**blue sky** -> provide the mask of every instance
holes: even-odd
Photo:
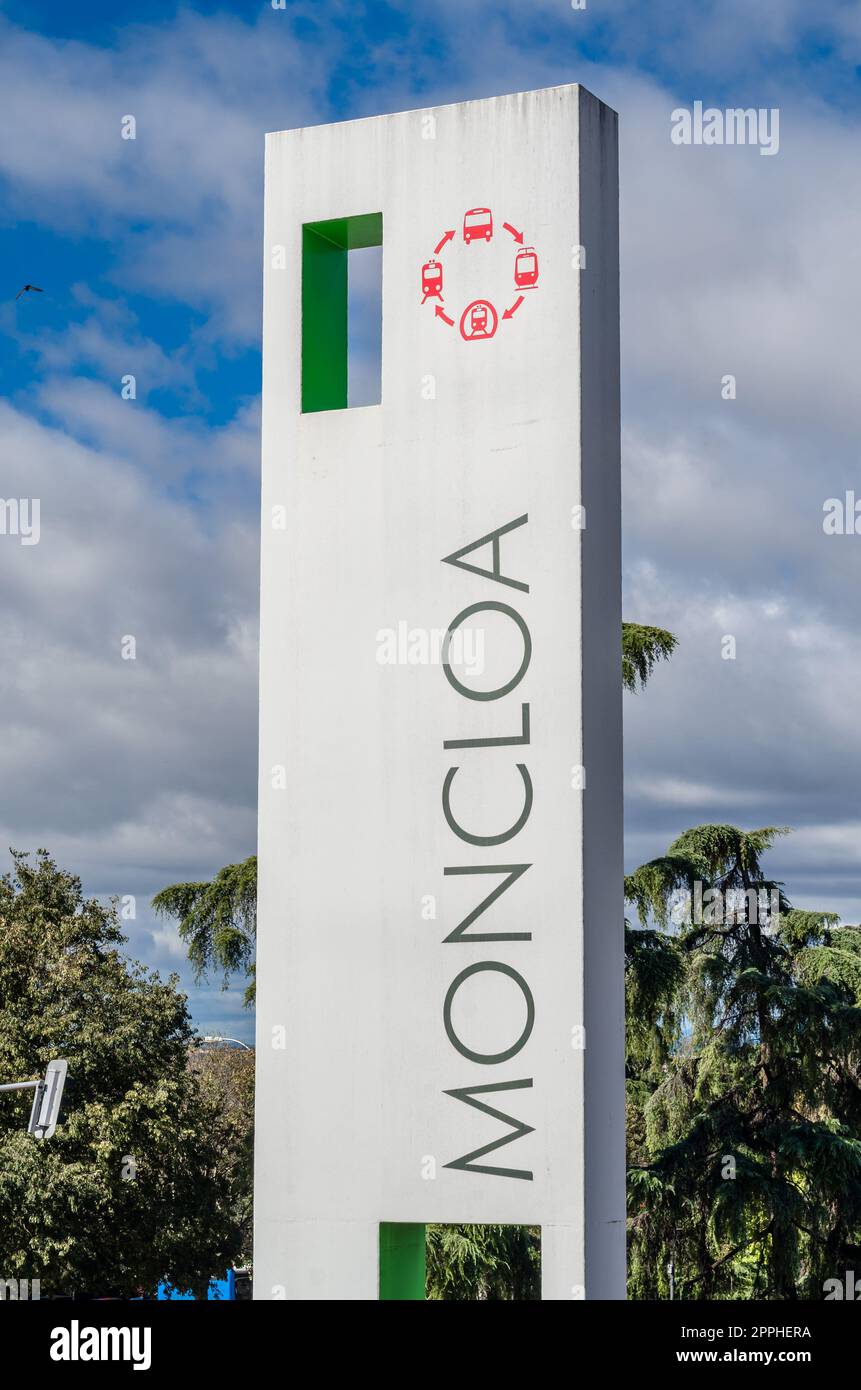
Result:
[[[709,819],[796,827],[771,860],[798,902],[861,918],[857,617],[861,537],[823,535],[823,501],[861,484],[858,467],[857,325],[861,322],[858,150],[861,7],[856,0],[714,0],[591,0],[578,12],[565,0],[439,0],[435,6],[350,0],[197,4],[0,1],[0,264],[0,451],[4,497],[40,496],[43,538],[32,548],[2,536],[0,839],[21,848],[45,844],[97,894],[135,895],[129,950],[152,965],[180,971],[200,1027],[251,1036],[239,991],[192,985],[172,928],[154,921],[146,904],[164,883],[207,875],[255,849],[258,428],[263,133],[269,130],[580,80],[621,113],[622,177],[625,616],[672,628],[682,645],[643,696],[626,698],[627,864],[658,854],[683,827]],[[674,147],[669,137],[672,109],[694,103],[780,108],[780,152],[770,159],[749,148]],[[737,375],[737,400],[720,398],[723,374]],[[136,116],[137,140],[119,138],[123,115]],[[137,400],[121,400],[120,380],[133,373]],[[736,661],[720,659],[724,635],[736,636]],[[136,636],[136,661],[122,661],[121,639]],[[13,301],[25,281],[46,291]]]

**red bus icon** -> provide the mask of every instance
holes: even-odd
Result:
[[[422,266],[422,278],[423,304],[429,296],[442,299],[443,269],[441,263],[432,259]]]
[[[536,287],[538,279],[538,259],[533,247],[524,247],[516,254],[514,274],[516,288],[523,289]]]
[[[482,238],[489,242],[493,234],[493,224],[491,211],[487,208],[476,208],[467,212],[464,217],[463,232],[464,241],[468,244],[474,239]]]

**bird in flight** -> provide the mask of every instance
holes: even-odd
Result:
[[[28,283],[23,286],[15,297],[16,301],[24,294],[32,291],[41,293],[44,292],[40,287]]]

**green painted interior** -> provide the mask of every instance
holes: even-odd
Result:
[[[382,245],[382,213],[363,215],[304,224],[302,252],[302,306],[301,397],[303,413],[346,408],[348,403],[348,254],[350,250]]]
[[[379,1237],[380,1272],[379,1279],[379,1300],[425,1300],[425,1225],[417,1223],[381,1223]]]

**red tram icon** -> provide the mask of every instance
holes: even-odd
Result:
[[[523,247],[517,253],[515,260],[514,276],[515,284],[518,289],[526,289],[536,287],[538,279],[538,258],[533,247]]]

